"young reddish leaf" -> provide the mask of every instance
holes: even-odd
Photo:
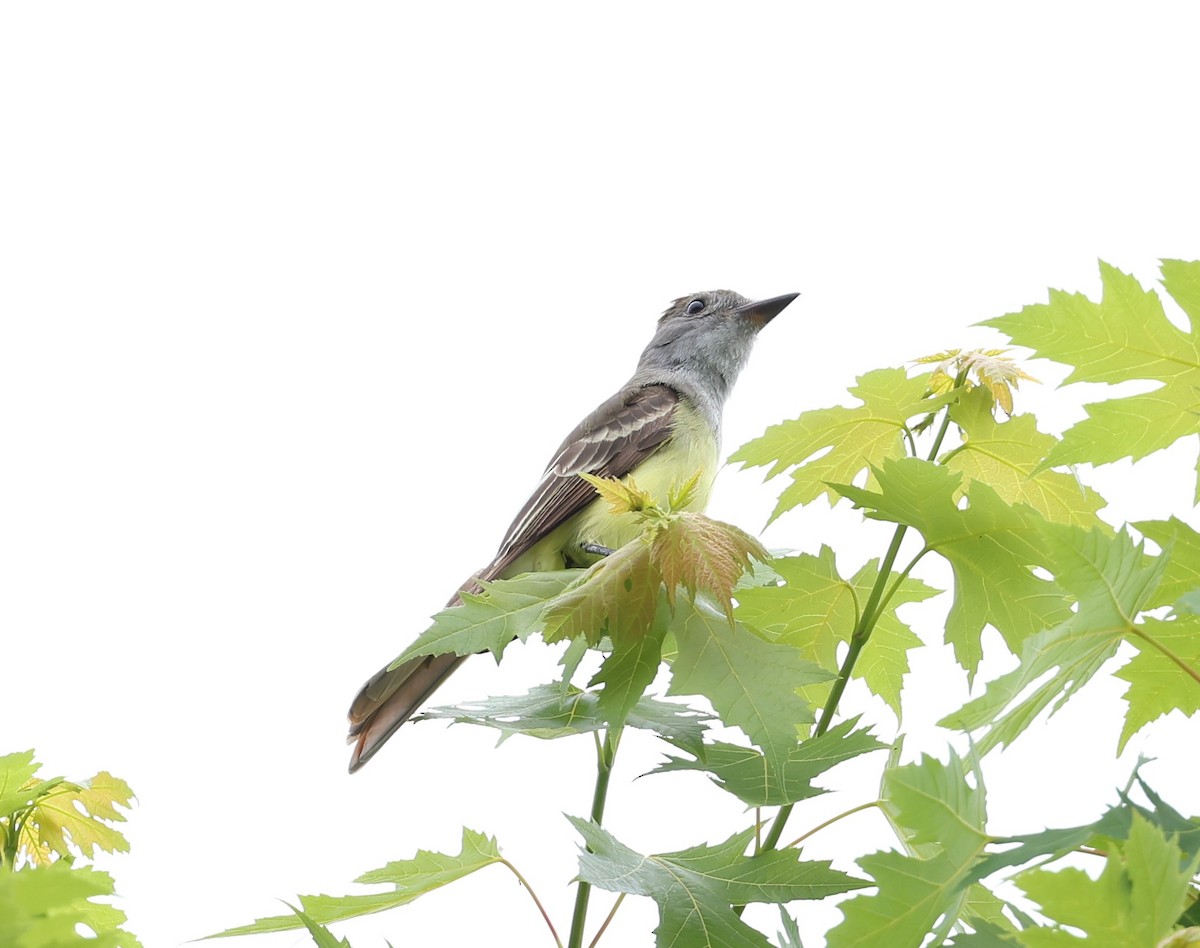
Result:
[[[738,528],[695,513],[682,513],[674,517],[656,535],[650,546],[651,560],[665,584],[669,602],[674,605],[676,588],[682,585],[693,597],[698,590],[709,594],[719,602],[732,621],[732,596],[735,585],[746,570],[751,567],[751,558],[765,562],[770,556],[758,540]]]

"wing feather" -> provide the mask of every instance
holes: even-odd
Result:
[[[597,498],[594,489],[577,475],[582,472],[619,479],[632,471],[670,437],[679,394],[667,385],[651,385],[621,392],[600,405],[567,436],[548,466],[542,480],[511,525],[487,574],[495,576],[539,540]]]

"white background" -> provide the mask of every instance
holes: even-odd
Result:
[[[428,724],[407,729],[360,775],[345,774],[344,712],[360,681],[393,656],[491,550],[564,432],[626,378],[659,313],[674,296],[721,286],[759,297],[800,290],[803,296],[769,327],[727,411],[727,451],[780,419],[839,401],[856,374],[951,346],[996,344],[998,336],[969,325],[1044,299],[1048,285],[1097,294],[1097,257],[1153,282],[1158,257],[1200,257],[1195,4],[349,4],[7,4],[0,13],[0,752],[36,747],[46,776],[112,770],[136,789],[129,856],[110,861],[134,931],[157,948],[280,911],[299,892],[344,892],[353,876],[422,847],[456,851],[462,824],[492,833],[543,896],[566,938],[576,842],[561,814],[588,811],[591,742],[541,743]],[[1141,751],[1166,757],[1145,772],[1182,810],[1200,810],[1185,771],[1196,722],[1161,721],[1110,765],[1124,684],[1101,680],[1024,744],[987,760],[996,831],[1027,831],[1096,817]],[[505,870],[496,867],[404,909],[342,929],[359,945],[551,944],[531,904]],[[630,845],[651,852],[722,838],[746,817],[695,774],[627,782],[659,758],[648,739],[623,745],[607,826]],[[1119,464],[1093,480],[1116,499],[1111,519],[1190,513],[1192,444],[1145,463],[1139,489]],[[845,571],[882,550],[880,528],[822,504],[785,517],[763,536],[774,547],[838,546]],[[940,648],[914,653],[921,684],[907,693],[909,748],[944,754],[947,737],[927,725],[963,701],[967,686]],[[536,645],[512,649],[502,668],[476,658],[438,695],[447,701],[520,690],[552,673],[555,653]],[[727,469],[719,479],[711,512],[757,530],[783,484]],[[838,773],[839,793],[801,808],[788,836],[874,795],[879,755]],[[810,856],[839,860],[887,843],[881,819],[866,813],[813,840]],[[654,908],[628,899],[605,942],[649,945]],[[1059,427],[1078,416],[1078,396],[1026,385],[1017,406],[1041,405]],[[807,934],[837,922],[836,908],[803,905]],[[852,689],[846,705],[875,713],[887,737],[895,722]],[[286,934],[246,944],[305,944]],[[597,922],[612,897],[596,894]]]

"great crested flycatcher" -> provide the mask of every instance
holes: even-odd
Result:
[[[639,536],[640,527],[632,514],[614,514],[579,473],[619,479],[630,474],[641,489],[664,499],[672,484],[679,484],[702,472],[690,507],[703,510],[718,466],[723,405],[750,352],[758,331],[799,295],[790,294],[753,302],[731,291],[719,290],[680,297],[664,313],[630,380],[588,416],[568,435],[550,462],[541,481],[508,530],[494,559],[460,588],[448,605],[459,604],[461,591],[479,588],[477,582],[588,564]],[[349,768],[352,773],[366,763],[467,656],[444,654],[413,659],[395,667],[385,666],[365,684],[351,705],[349,741],[355,744]]]

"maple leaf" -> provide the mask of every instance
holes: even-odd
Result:
[[[1030,565],[1040,565],[1045,558],[1039,525],[1046,522],[1026,505],[1007,505],[987,483],[974,481],[967,491],[968,504],[963,510],[956,501],[962,476],[935,464],[914,458],[891,460],[874,472],[881,491],[877,493],[843,484],[836,488],[874,518],[905,524],[921,532],[927,549],[938,553],[950,563],[955,577],[954,600],[947,618],[945,636],[960,664],[973,674],[981,658],[980,634],[987,623],[997,628],[1014,654],[1019,652],[1025,638],[1066,616],[1069,610],[1059,587],[1034,575]]]
[[[859,618],[859,609],[869,596],[878,575],[876,562],[865,564],[849,581],[838,574],[833,550],[823,545],[817,555],[805,554],[775,558],[771,565],[784,584],[753,587],[739,590],[736,618],[780,642],[797,648],[803,658],[836,673],[838,644],[849,640]],[[896,609],[906,603],[923,601],[939,591],[908,575],[899,580],[883,612],[878,616],[870,641],[855,666],[852,677],[863,681],[899,715],[902,678],[909,670],[907,652],[923,642],[896,614]],[[815,705],[823,705],[830,687],[827,681],[799,688],[800,695]]]
[[[1049,520],[1089,527],[1098,523],[1097,511],[1107,503],[1095,490],[1083,484],[1072,474],[1044,469],[1041,462],[1057,442],[1057,438],[1039,431],[1032,415],[1012,415],[1001,423],[992,414],[992,398],[986,390],[977,387],[949,408],[950,416],[963,433],[964,443],[939,459],[948,469],[964,475],[963,493],[973,480],[986,483],[1008,504],[1025,503]]]
[[[631,476],[621,480],[593,475],[585,472],[579,472],[578,476],[591,485],[604,500],[608,502],[613,513],[623,513],[640,512],[655,504],[652,498],[646,491],[639,489]]]
[[[1158,294],[1144,290],[1133,277],[1101,261],[1102,298],[1096,303],[1082,294],[1051,290],[1047,304],[1036,304],[982,323],[1003,330],[1015,343],[1033,349],[1036,355],[1074,367],[1063,383],[1088,382],[1115,384],[1135,379],[1161,383],[1154,391],[1086,405],[1088,417],[1065,432],[1060,443],[1044,458],[1043,467],[1086,462],[1102,465],[1127,457],[1137,460],[1200,430],[1200,262],[1166,261],[1161,262],[1162,284],[1179,305],[1190,322],[1189,330],[1180,330],[1167,319]]]
[[[1124,635],[1137,632],[1137,615],[1147,607],[1162,574],[1166,560],[1150,558],[1122,532],[1112,536],[1099,529],[1086,532],[1078,528],[1046,524],[1041,533],[1057,583],[1076,597],[1079,608],[1057,626],[1026,639],[1018,668],[990,682],[983,694],[940,722],[945,725],[986,734],[975,736],[980,755],[996,746],[1008,744],[1052,702],[1053,714],[1113,656]]]
[[[650,543],[638,538],[596,562],[584,574],[546,604],[541,614],[545,641],[550,642],[582,636],[594,647],[606,635],[616,642],[643,636],[654,618],[662,575],[652,557]]]
[[[489,650],[499,661],[508,645],[515,640],[524,641],[539,625],[547,600],[557,595],[579,578],[580,570],[571,569],[551,572],[526,574],[510,579],[480,583],[479,593],[464,592],[460,594],[462,602],[434,614],[432,625],[414,640],[393,663],[392,668],[415,657],[452,653],[465,656]]]
[[[642,635],[629,637],[621,636],[613,639],[613,650],[605,659],[600,668],[589,682],[589,686],[603,685],[598,697],[599,710],[612,729],[620,729],[657,674],[661,661],[662,642],[666,633],[670,610],[665,602],[660,602],[653,621]]]
[[[1034,377],[1024,372],[1013,359],[1004,357],[1009,350],[1003,349],[982,349],[968,350],[953,349],[914,360],[919,364],[938,363],[929,376],[928,384],[931,392],[936,395],[947,394],[957,387],[957,378],[965,375],[967,392],[976,388],[969,379],[973,374],[977,384],[989,392],[995,402],[1010,416],[1014,410],[1012,393],[1017,387],[1020,380],[1037,381]]]
[[[424,713],[427,717],[491,728],[500,732],[500,743],[516,734],[547,740],[609,729],[608,715],[601,709],[599,693],[574,687],[545,684],[536,686],[524,695],[494,697],[447,707],[434,708]],[[629,726],[652,731],[678,747],[694,747],[700,744],[706,723],[712,718],[683,705],[642,696],[628,714],[625,723]]]
[[[710,773],[718,784],[750,806],[782,806],[828,792],[812,784],[813,779],[844,761],[885,747],[866,730],[854,730],[860,718],[854,717],[840,723],[822,735],[805,740],[795,745],[782,767],[776,768],[758,749],[722,742],[706,743],[700,748],[677,745],[697,759],[692,760],[670,757],[651,773],[658,773],[682,770],[695,770]]]
[[[106,772],[100,772],[89,780],[78,783],[63,782],[39,799],[25,827],[32,853],[48,849],[61,857],[71,856],[72,848],[91,858],[97,849],[107,852],[129,852],[129,845],[123,834],[110,824],[125,821],[125,817],[116,807],[129,808],[134,795],[126,782]]]
[[[904,677],[910,670],[908,652],[925,644],[910,626],[898,617],[897,608],[906,604],[924,601],[942,592],[912,576],[905,576],[896,581],[886,608],[878,615],[868,643],[861,653],[852,673],[852,679],[863,681],[872,692],[886,703],[899,718],[901,714],[901,691]],[[864,565],[851,580],[860,601],[866,602],[879,574],[877,564],[872,561]]]
[[[64,859],[49,865],[39,865],[14,872],[0,871],[0,943],[8,948],[65,948],[69,946],[93,946],[97,948],[142,948],[137,938],[120,927],[126,920],[125,913],[110,904],[91,901],[95,898],[112,896],[114,889],[112,877],[108,873],[84,866],[72,866]],[[87,936],[80,934],[80,926],[91,931]]]
[[[300,896],[301,912],[310,920],[320,925],[375,913],[406,904],[427,893],[491,865],[503,862],[496,839],[463,827],[460,853],[455,855],[419,850],[412,859],[394,861],[381,868],[364,873],[356,879],[356,884],[390,884],[391,890],[335,897],[326,895]],[[253,923],[228,929],[207,937],[212,938],[269,932],[287,931],[306,927],[305,922],[295,914],[256,919]]]
[[[1081,869],[1069,868],[1053,871],[1038,868],[1018,874],[1015,882],[1055,922],[1084,933],[1084,939],[1059,925],[1028,930],[1018,935],[1016,943],[1033,948],[1050,948],[1091,943],[1117,948],[1151,946],[1170,935],[1186,901],[1192,875],[1200,865],[1200,857],[1182,861],[1178,842],[1135,811],[1127,840],[1113,842],[1100,877],[1095,879]]]
[[[568,816],[588,846],[579,856],[579,878],[604,890],[649,896],[659,908],[659,924],[655,931],[657,947],[703,945],[724,948],[770,948],[766,937],[742,921],[730,906],[759,902],[781,903],[799,899],[817,899],[862,887],[864,882],[831,868],[830,862],[801,861],[796,850],[776,850],[749,857],[743,854],[753,835],[753,829],[742,832],[715,846],[699,846],[676,852],[646,855],[633,851],[595,823]]]
[[[740,447],[729,459],[747,467],[770,466],[765,478],[770,479],[791,468],[792,482],[780,496],[769,522],[797,505],[806,504],[824,494],[835,504],[840,498],[827,482],[851,483],[860,473],[882,464],[886,459],[903,456],[908,419],[933,409],[936,403],[927,398],[927,376],[909,378],[903,369],[881,369],[864,374],[850,390],[863,404],[850,408],[839,406],[805,412],[795,419],[768,428],[764,434]]]
[[[1147,607],[1172,606],[1182,597],[1200,587],[1200,533],[1176,517],[1163,521],[1139,521],[1132,524],[1142,534],[1156,543],[1161,550],[1170,554],[1164,570],[1162,579]]]
[[[719,601],[732,622],[732,595],[738,580],[752,566],[752,559],[766,561],[770,556],[757,539],[736,527],[696,513],[680,513],[672,518],[655,536],[650,547],[650,556],[666,587],[668,601],[674,606],[676,588],[681,585],[694,597],[699,590]]]
[[[834,678],[833,674],[803,659],[797,649],[761,638],[739,623],[732,623],[702,599],[691,603],[688,609],[681,608],[673,625],[678,651],[673,663],[669,695],[698,694],[708,699],[726,724],[739,727],[765,753],[769,766],[781,775],[798,740],[798,726],[813,723],[812,707],[797,691],[801,686]]]
[[[1123,695],[1128,705],[1118,744],[1118,753],[1122,752],[1128,740],[1143,726],[1175,710],[1189,717],[1200,709],[1200,616],[1187,616],[1168,621],[1147,617],[1139,623],[1138,634],[1128,638],[1139,653],[1114,674],[1130,684]]]
[[[952,751],[948,764],[923,756],[919,762],[885,770],[882,793],[887,815],[906,845],[908,853],[880,852],[857,858],[858,865],[875,877],[877,892],[854,897],[840,905],[845,920],[828,933],[829,948],[858,948],[865,945],[920,945],[939,917],[954,919],[963,903],[972,868],[985,851],[989,838],[985,831],[985,795],[981,783],[974,787],[967,783],[965,765]]]

